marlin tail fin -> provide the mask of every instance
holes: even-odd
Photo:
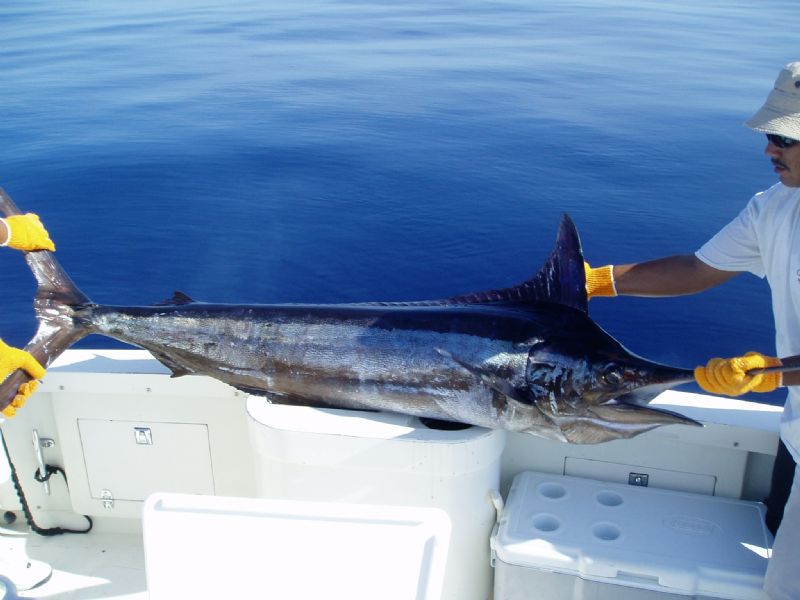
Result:
[[[89,298],[78,288],[49,251],[25,252],[25,258],[37,282],[37,291],[34,301],[34,307],[39,325],[36,333],[24,349],[31,354],[46,368],[65,350],[77,341],[90,333],[86,328],[80,326],[73,317],[75,311],[90,304]],[[8,406],[15,396],[20,385],[30,380],[28,374],[18,369],[0,383],[0,411]],[[4,216],[10,216],[22,213],[7,194],[0,186],[0,212]]]

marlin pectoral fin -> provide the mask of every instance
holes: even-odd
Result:
[[[495,391],[514,400],[523,404],[530,405],[531,403],[530,399],[525,395],[523,391],[515,387],[507,380],[500,377],[488,370],[476,365],[467,362],[455,356],[451,353],[441,348],[436,348],[436,351],[441,355],[450,359],[471,373],[482,382]]]
[[[150,350],[151,354],[171,371],[171,377],[174,378],[190,374],[193,372],[179,364],[167,355]]]

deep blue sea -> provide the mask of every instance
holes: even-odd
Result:
[[[764,152],[765,140],[741,125],[762,103],[783,63],[800,58],[798,0],[501,0],[365,1],[351,0],[253,0],[98,2],[5,0],[0,8],[0,183],[23,210],[39,213],[58,245],[57,256],[79,286],[95,301],[114,304],[152,304],[180,290],[199,300],[229,302],[336,302],[425,299],[511,285],[535,273],[551,249],[561,213],[569,212],[579,228],[587,260],[596,265],[692,252],[734,216],[753,194],[777,181]],[[691,367],[712,358],[754,350],[775,353],[768,285],[751,275],[743,275],[715,290],[691,297],[671,299],[595,299],[589,309],[594,318],[631,350],[650,359]],[[32,279],[20,255],[4,249],[0,253],[0,337],[22,346],[34,332]],[[110,347],[117,343],[92,335],[82,347]]]

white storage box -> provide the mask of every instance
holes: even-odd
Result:
[[[495,569],[495,600],[551,599],[618,599],[717,598],[737,600],[765,600],[762,585],[772,539],[763,522],[764,508],[760,503],[525,471],[516,476],[510,490],[507,505],[490,541]]]
[[[300,600],[326,599],[335,600],[440,600],[450,532],[449,518],[442,510],[430,508],[377,506],[158,493],[149,497],[143,509],[143,533],[149,600],[238,600],[253,599]]]

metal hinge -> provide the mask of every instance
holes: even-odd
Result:
[[[101,492],[101,498],[103,502],[103,508],[108,509],[114,509],[114,499],[113,495],[111,491],[104,488]]]

